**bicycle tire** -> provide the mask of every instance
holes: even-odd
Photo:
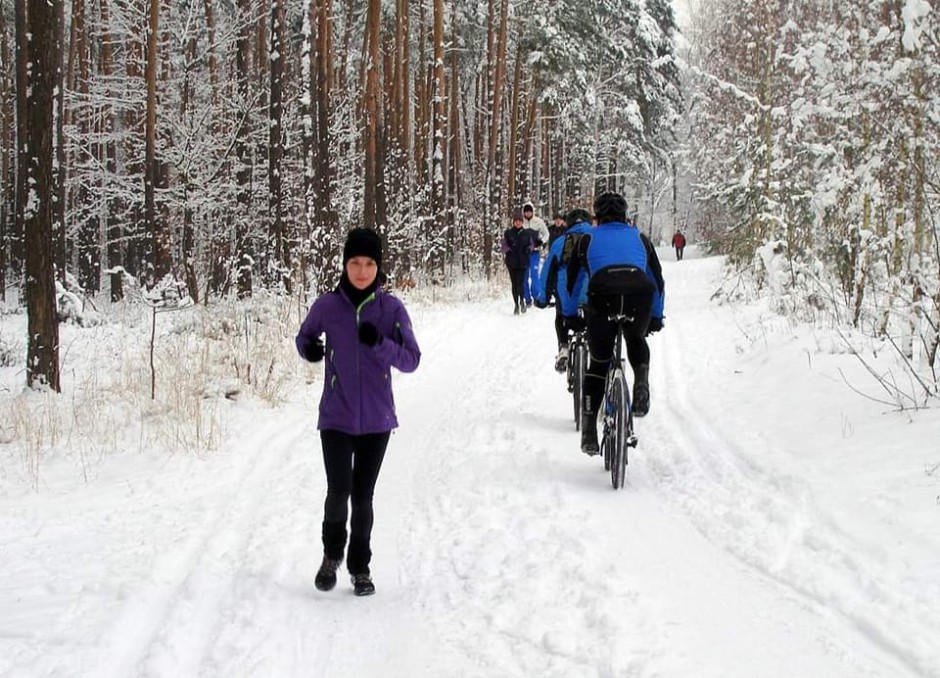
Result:
[[[611,421],[608,397],[610,395],[605,391],[605,395],[602,404],[602,419],[603,427],[601,441],[604,463],[604,470],[608,472],[611,470],[611,466],[613,453],[613,443],[611,433],[613,429],[611,425]]]
[[[574,364],[573,383],[573,404],[575,424],[575,430],[580,432],[583,379],[584,368],[583,359],[583,341],[578,341],[574,343],[574,353],[573,360]],[[569,361],[573,357],[569,354]]]
[[[624,484],[627,459],[627,446],[629,421],[628,417],[629,397],[627,393],[626,380],[622,370],[618,368],[614,372],[611,384],[610,402],[612,407],[611,417],[612,421],[610,446],[612,447],[611,454],[611,481],[614,489],[621,489]]]

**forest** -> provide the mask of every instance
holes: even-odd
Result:
[[[459,275],[499,276],[498,238],[512,210],[530,199],[543,216],[590,203],[600,190],[617,189],[627,195],[636,222],[662,244],[679,227],[726,259],[734,275],[723,294],[769,294],[785,315],[851,326],[885,342],[908,367],[920,393],[937,395],[940,332],[940,181],[936,161],[940,121],[937,17],[925,0],[826,2],[696,2],[680,5],[687,18],[680,27],[670,0],[477,0],[309,0],[70,0],[2,0],[0,17],[0,294],[29,308],[28,382],[56,387],[56,299],[66,293],[114,301],[143,294],[169,280],[201,305],[230,294],[243,299],[260,290],[306,298],[333,284],[343,233],[353,226],[375,227],[386,241],[389,286],[446,285]]]

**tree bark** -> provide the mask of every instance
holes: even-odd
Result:
[[[271,221],[271,231],[270,235],[272,247],[269,256],[273,255],[274,263],[281,273],[276,281],[271,282],[283,284],[289,293],[290,289],[290,257],[282,212],[283,206],[282,177],[281,179],[283,151],[282,144],[283,128],[283,80],[285,73],[285,59],[287,47],[285,40],[285,15],[284,0],[273,0],[272,7],[271,30],[270,85],[269,114],[269,150],[268,167],[269,217]]]
[[[56,53],[54,92],[54,156],[55,160],[53,168],[54,176],[53,220],[52,233],[53,259],[56,278],[64,284],[66,271],[66,235],[65,222],[67,165],[66,161],[64,127],[65,106],[64,85],[64,2],[53,2],[54,8]]]
[[[108,197],[106,201],[106,248],[107,266],[113,271],[110,275],[110,300],[115,303],[123,298],[123,273],[113,270],[119,265],[124,263],[123,255],[124,249],[121,245],[123,229],[117,215],[121,209],[121,200],[108,185],[102,185],[102,189]],[[101,54],[101,72],[107,83],[113,74],[113,59],[112,36],[110,25],[110,12],[107,0],[100,0]],[[117,176],[117,146],[111,135],[116,126],[114,112],[109,103],[105,103],[102,119],[105,131],[104,151],[105,175],[112,182]]]
[[[382,108],[379,101],[381,91],[379,86],[380,46],[380,0],[369,0],[367,13],[364,49],[365,57],[363,77],[365,78],[363,107],[364,121],[363,148],[365,156],[365,173],[363,226],[383,231],[385,224],[384,201],[384,166],[382,154],[383,148],[383,122],[381,118]]]
[[[15,0],[16,95],[16,170],[15,207],[13,228],[9,236],[11,259],[10,264],[15,273],[23,272],[24,258],[25,213],[28,198],[29,146],[29,99],[23,95],[28,89],[29,84],[28,79],[29,46],[27,22],[27,0]]]
[[[251,191],[252,163],[249,133],[249,117],[247,113],[251,106],[251,94],[252,66],[251,57],[253,0],[240,0],[240,28],[238,33],[236,49],[236,74],[239,99],[246,112],[236,132],[235,153],[237,161],[236,177],[238,210],[235,216],[236,223],[235,234],[235,258],[237,294],[240,299],[252,296],[252,276],[251,255],[248,235],[251,204]]]
[[[9,260],[8,245],[8,236],[12,229],[15,198],[15,189],[11,184],[10,157],[16,154],[11,152],[13,107],[11,103],[13,89],[7,76],[7,69],[0,69],[0,300],[6,301],[6,272]],[[0,62],[10,64],[10,52],[3,12],[0,12]]]
[[[45,0],[29,0],[24,26],[28,36],[28,56],[30,65],[27,81],[29,87],[18,92],[18,97],[26,98],[29,91],[28,118],[30,133],[28,145],[30,198],[26,208],[26,293],[28,318],[27,385],[32,388],[46,387],[61,391],[58,356],[59,340],[56,314],[54,262],[52,256],[52,233],[55,216],[54,209],[55,178],[54,155],[56,70],[59,59],[57,52],[57,8]]]
[[[493,65],[494,72],[492,80],[490,108],[491,112],[487,166],[487,215],[484,227],[484,263],[488,277],[492,272],[492,258],[494,246],[494,232],[499,233],[500,216],[502,212],[502,184],[501,157],[498,146],[502,128],[501,106],[507,44],[508,10],[509,0],[501,0],[499,26],[495,46],[496,52],[490,61]]]
[[[152,283],[156,283],[172,271],[169,235],[162,216],[159,212],[156,199],[156,189],[161,182],[161,172],[156,153],[157,68],[159,58],[158,39],[160,15],[160,0],[150,0],[149,5],[146,65],[146,88],[147,94],[145,128],[145,177],[144,182],[145,220],[148,237],[151,245],[150,252],[153,275]]]
[[[444,163],[446,148],[445,134],[447,122],[445,111],[446,89],[444,61],[444,0],[434,0],[433,9],[433,61],[431,94],[432,98],[432,145],[430,185],[431,189],[431,238],[432,254],[429,264],[430,270],[440,270],[442,274],[445,261],[443,248],[444,242],[443,236],[446,226],[445,204],[446,168]]]

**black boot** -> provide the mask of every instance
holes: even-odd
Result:
[[[634,367],[634,373],[633,404],[633,412],[636,417],[642,417],[649,413],[650,405],[650,393],[648,377],[649,368],[649,364],[644,364]]]
[[[588,455],[593,456],[599,454],[599,447],[597,431],[597,417],[596,413],[583,410],[581,420],[581,451]]]
[[[323,591],[330,591],[335,587],[337,579],[336,572],[342,560],[332,559],[324,555],[321,565],[315,579],[315,585],[318,590]]]
[[[356,596],[367,596],[375,593],[375,587],[372,581],[369,573],[359,573],[351,576],[352,583],[354,588],[354,592]]]

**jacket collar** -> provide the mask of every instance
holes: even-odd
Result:
[[[353,285],[344,271],[341,276],[337,289],[343,293],[357,309],[372,295],[378,290],[378,275],[375,281],[365,289],[360,290]]]

